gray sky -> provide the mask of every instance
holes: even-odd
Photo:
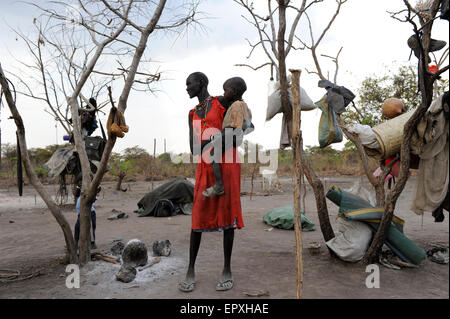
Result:
[[[266,68],[255,71],[233,65],[240,63],[248,63],[256,66],[266,61],[262,50],[255,51],[251,60],[246,60],[250,49],[245,39],[256,42],[258,33],[240,16],[246,12],[231,0],[206,0],[199,8],[212,18],[202,21],[207,32],[193,32],[175,42],[173,37],[156,35],[149,40],[147,55],[157,62],[154,66],[164,72],[164,79],[157,87],[160,91],[155,95],[132,91],[125,116],[131,131],[124,138],[118,140],[114,151],[121,151],[127,147],[138,145],[153,153],[153,139],[157,138],[157,153],[163,153],[163,140],[167,139],[167,151],[179,153],[189,151],[187,117],[188,112],[198,101],[189,99],[185,90],[185,79],[191,72],[202,71],[210,78],[209,92],[213,95],[221,95],[223,81],[234,76],[242,76],[246,81],[249,89],[243,96],[252,111],[256,130],[247,137],[250,141],[261,144],[267,149],[278,147],[281,127],[281,115],[277,115],[272,121],[265,123],[268,85],[270,70]],[[386,11],[398,11],[404,7],[402,0],[350,0],[341,8],[341,13],[319,49],[319,54],[335,55],[342,45],[343,49],[340,58],[340,71],[337,83],[345,86],[356,93],[359,84],[366,76],[383,73],[390,69],[394,70],[400,65],[417,62],[413,55],[409,63],[410,51],[405,42],[412,33],[412,26],[392,19]],[[26,50],[10,29],[19,27],[24,33],[31,32],[33,19],[37,10],[18,1],[2,0],[0,4],[0,36],[2,40],[0,51],[2,67],[7,70],[18,68],[15,59],[28,59]],[[19,96],[17,104],[25,122],[28,147],[42,147],[50,144],[63,143],[63,129],[59,126],[55,129],[55,121],[43,109],[42,103]],[[313,69],[310,53],[305,51],[292,51],[288,60],[288,68],[302,68],[301,84],[313,101],[318,101],[326,91],[317,87],[318,76],[306,73],[305,68]],[[313,110],[302,114],[302,127],[305,145],[318,145],[317,135],[320,111]],[[331,16],[335,6],[335,0],[326,0],[309,15],[320,30]],[[5,105],[1,110],[2,143],[15,143],[15,127],[12,121],[7,119],[11,114]],[[433,38],[448,41],[448,21],[436,20],[433,31]],[[302,21],[296,32],[307,40],[306,21]],[[332,74],[335,67],[325,59],[321,62]],[[100,116],[104,125],[107,116]],[[258,6],[266,2],[258,1]],[[173,4],[178,0],[167,1]],[[120,92],[118,87],[114,92]]]

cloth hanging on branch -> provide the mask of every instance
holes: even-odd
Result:
[[[286,117],[283,113],[282,122],[281,132],[280,141],[280,148],[283,149],[284,149],[291,146],[291,138],[288,127],[288,123],[286,119]]]
[[[447,92],[434,101],[418,124],[412,138],[411,145],[411,152],[420,157],[420,161],[416,186],[415,197],[411,208],[417,214],[422,214],[426,211],[431,212],[435,211],[442,203],[445,199],[447,195],[449,183],[449,118],[448,107],[449,93]]]
[[[107,122],[107,128],[108,136],[110,137],[114,135],[120,138],[123,138],[125,134],[123,134],[129,132],[129,127],[126,125],[124,116],[121,111],[117,108],[113,106],[112,107],[109,114]]]
[[[327,94],[325,96],[325,102],[333,109],[336,114],[342,114],[345,110],[348,105],[354,100],[355,94],[348,89],[343,86],[339,86],[327,80],[321,80],[318,82],[318,86],[327,90]]]

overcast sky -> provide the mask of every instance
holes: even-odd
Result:
[[[147,56],[160,63],[154,65],[164,72],[164,80],[156,87],[159,91],[156,95],[132,91],[125,116],[131,131],[122,139],[118,139],[114,151],[118,152],[128,147],[137,145],[153,153],[153,140],[157,138],[157,153],[163,153],[163,139],[167,139],[167,151],[179,153],[189,151],[187,117],[188,111],[197,104],[197,100],[190,100],[185,90],[185,79],[191,72],[203,71],[210,79],[209,91],[213,95],[221,95],[223,81],[234,76],[242,76],[249,86],[244,98],[251,109],[256,130],[247,137],[250,141],[261,144],[267,149],[279,147],[281,115],[277,115],[272,121],[265,123],[270,68],[266,68],[255,71],[233,65],[240,63],[248,63],[256,66],[266,61],[262,50],[255,51],[251,60],[246,59],[250,49],[246,39],[254,43],[258,36],[255,29],[240,16],[246,12],[231,0],[205,0],[199,8],[211,18],[202,21],[206,31],[190,33],[177,41],[169,36],[154,36],[149,40]],[[319,54],[334,55],[343,47],[339,62],[340,70],[337,83],[345,86],[356,93],[359,84],[366,76],[383,73],[390,69],[394,70],[400,65],[417,62],[413,55],[409,63],[410,51],[405,42],[412,33],[411,25],[399,22],[391,18],[387,11],[398,11],[404,7],[402,0],[348,0],[320,47]],[[17,66],[16,58],[27,59],[27,52],[10,29],[18,27],[26,33],[32,29],[32,21],[37,11],[23,2],[2,0],[0,4],[0,61],[4,70],[14,70]],[[17,104],[25,122],[28,147],[43,147],[50,144],[63,143],[64,130],[59,126],[55,128],[55,120],[44,111],[41,103],[19,96]],[[288,60],[288,68],[302,68],[301,84],[313,101],[319,100],[326,91],[317,87],[318,76],[306,73],[305,69],[313,69],[310,53],[305,51],[292,51]],[[305,145],[318,145],[318,125],[321,111],[303,112],[302,123]],[[336,0],[325,0],[310,15],[316,30],[321,30],[332,15]],[[9,109],[3,105],[1,112],[2,143],[15,143],[15,127],[13,122],[7,119],[10,115]],[[436,20],[433,31],[433,38],[448,41],[448,21]],[[300,23],[296,33],[308,41],[306,20]],[[327,71],[334,72],[333,65],[324,59],[322,63]],[[100,116],[101,121],[105,124],[107,116]],[[266,1],[254,1],[261,5]],[[178,0],[169,0],[170,4]]]

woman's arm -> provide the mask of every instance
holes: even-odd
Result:
[[[188,115],[189,134],[189,139],[191,154],[193,154],[193,128],[192,123],[193,115],[193,111],[191,110]]]
[[[204,152],[205,148],[210,142],[210,140],[204,141],[202,141],[201,145],[201,149],[200,153],[199,153],[197,148],[194,148],[194,143],[197,143],[194,141],[193,126],[193,116],[194,110],[191,110],[189,113],[188,119],[189,131],[189,139],[191,154],[195,155],[199,155]],[[195,154],[194,152],[195,150]]]

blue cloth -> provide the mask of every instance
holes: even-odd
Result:
[[[78,215],[80,212],[80,205],[81,199],[80,201],[81,196],[79,197],[78,198],[76,204],[76,211]],[[92,204],[91,208],[91,212],[95,212],[95,208],[94,206],[95,200]],[[98,196],[96,196],[96,201],[98,198]]]
[[[237,219],[236,217],[232,226],[227,226],[221,227],[214,229],[196,229],[192,231],[194,232],[221,232],[230,229],[236,229],[237,227]]]
[[[96,225],[96,215],[95,211],[91,211],[91,225],[92,235],[91,240],[92,238],[94,243],[95,242],[96,236],[95,237]],[[78,242],[80,234],[80,217],[78,213],[76,224],[75,223],[74,235],[75,241]]]

